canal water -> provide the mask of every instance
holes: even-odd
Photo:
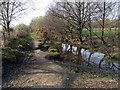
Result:
[[[104,59],[105,54],[100,52],[96,52],[91,55],[90,62],[95,64],[98,65],[101,60]],[[89,50],[85,50],[84,48],[81,49],[81,54],[82,54],[82,56],[83,56],[84,60],[88,60],[89,56],[90,56],[90,54],[91,54]],[[102,62],[101,67],[111,68],[112,67],[112,63],[108,62],[104,60],[104,61]],[[70,45],[62,43],[62,51],[65,52],[70,49]],[[117,68],[116,67],[114,67],[114,71],[115,71],[115,73],[120,73],[120,67],[119,67],[120,65],[119,63],[114,63],[117,66]],[[74,55],[77,55],[78,54],[77,47],[74,46],[72,46],[72,52]],[[119,68],[119,69],[116,69]]]

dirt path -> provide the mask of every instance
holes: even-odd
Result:
[[[89,78],[82,76],[78,73],[79,74],[72,73],[67,69],[49,60],[45,59],[45,57],[48,53],[47,52],[43,52],[39,50],[33,50],[35,51],[31,52],[29,56],[30,56],[29,59],[25,60],[25,61],[22,65],[20,70],[19,73],[20,74],[17,74],[18,72],[16,72],[11,76],[9,81],[3,83],[3,87],[33,87],[37,88],[44,87],[57,87],[55,88],[64,87],[78,87],[82,88],[86,87],[91,88],[89,87],[96,88],[111,88],[109,87],[117,88],[118,86],[118,82],[115,80],[106,78],[102,78],[102,79],[98,77],[96,78]],[[34,41],[34,46],[37,47],[38,43],[37,41]]]

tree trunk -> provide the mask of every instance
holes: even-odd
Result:
[[[9,39],[9,41],[11,37],[10,34],[10,25],[8,21],[7,26],[7,30]]]
[[[81,63],[82,61],[81,48],[79,46],[78,51],[77,60],[77,64]]]
[[[78,31],[79,31],[79,35],[80,43],[82,44],[83,43],[82,34],[82,28],[79,28]]]
[[[104,44],[104,33],[105,23],[105,19],[106,13],[105,15],[106,11],[105,13],[106,9],[105,7],[106,3],[105,1],[104,4],[103,8],[103,12],[102,25],[102,34],[101,39],[103,42]]]
[[[6,39],[5,32],[3,32],[3,38],[4,46],[6,43]]]

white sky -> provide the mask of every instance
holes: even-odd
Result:
[[[32,2],[30,7],[32,7],[33,9],[30,9],[30,11],[28,11],[28,14],[22,17],[24,17],[19,19],[19,20],[15,21],[11,24],[16,25],[20,23],[24,23],[24,24],[29,25],[31,21],[34,17],[37,17],[37,16],[44,16],[47,8],[50,5],[50,3],[52,3],[52,1],[59,1],[59,0],[31,0]],[[119,1],[119,0],[106,0],[106,1],[113,1],[114,2],[114,1]],[[93,1],[99,1],[99,0],[93,0]],[[100,1],[104,1],[104,0],[100,0]],[[84,1],[87,1],[87,0],[84,0]],[[91,1],[92,1],[92,0]],[[34,10],[33,10],[34,9]]]
[[[27,11],[28,13],[18,20],[17,21],[13,21],[12,24],[14,26],[18,24],[23,23],[27,25],[29,25],[32,19],[39,16],[44,16],[48,6],[51,5],[49,4],[53,2],[51,1],[60,1],[58,0],[31,0],[32,3],[28,6],[33,9],[29,9],[29,11]],[[120,0],[115,0],[118,1]],[[110,0],[112,1],[114,0]]]
[[[44,16],[48,6],[50,5],[50,2],[51,4],[53,0],[32,0],[32,3],[30,4],[31,6],[29,7],[33,9],[31,9],[26,13],[28,14],[26,14],[21,18],[19,20],[15,21],[12,22],[12,25],[16,25],[20,23],[25,23],[23,24],[29,25],[31,21],[34,17],[40,16]]]

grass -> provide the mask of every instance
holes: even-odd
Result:
[[[104,30],[104,36],[107,37],[112,37],[113,35],[113,37],[117,35],[119,32],[120,34],[120,30],[118,29],[114,30],[116,29],[112,29],[106,28]],[[93,29],[92,32],[93,36],[98,35],[96,36],[101,36],[102,35],[102,31],[99,27],[99,29]],[[88,36],[89,35],[89,31],[85,29],[83,31],[83,35]]]

